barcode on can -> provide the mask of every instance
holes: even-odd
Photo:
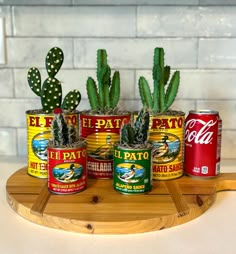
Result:
[[[201,173],[204,174],[208,174],[208,167],[206,166],[202,166],[201,169]]]

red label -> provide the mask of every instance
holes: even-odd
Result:
[[[79,148],[63,149],[61,150],[52,148],[48,148],[48,188],[51,192],[61,194],[68,194],[75,193],[81,191],[85,189],[87,185],[87,180],[86,157],[86,147],[81,147],[83,148]]]
[[[87,142],[87,149],[88,157],[87,161],[88,175],[91,177],[96,178],[111,179],[113,176],[113,144],[119,141],[120,129],[123,123],[130,121],[130,114],[120,115],[103,115],[98,115],[80,114],[80,131],[81,137],[85,138]]]
[[[215,176],[219,174],[220,166],[220,156],[221,138],[221,134],[222,122],[218,114],[194,114],[190,113],[186,120],[185,127],[185,173],[196,176]]]

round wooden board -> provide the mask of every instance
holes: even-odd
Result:
[[[154,181],[153,186],[151,191],[145,194],[137,195],[123,195],[115,191],[112,186],[112,180],[102,180],[90,179],[86,190],[80,193],[69,195],[58,195],[50,193],[47,188],[47,180],[32,177],[27,174],[27,167],[24,167],[13,174],[8,180],[6,185],[7,199],[9,204],[18,214],[35,223],[53,228],[82,233],[105,234],[122,234],[148,232],[168,228],[185,223],[201,215],[212,205],[215,200],[217,192],[223,190],[236,190],[236,174],[232,173],[222,174],[216,178],[208,179],[209,180],[184,176],[178,179],[166,181]]]

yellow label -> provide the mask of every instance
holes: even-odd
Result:
[[[162,116],[150,116],[149,142],[150,140],[153,145],[153,179],[158,180],[165,180],[177,178],[183,175],[183,161],[184,139],[184,115],[176,116],[172,116],[164,115]]]
[[[40,178],[48,178],[47,165],[47,147],[48,143],[51,138],[51,124],[53,119],[53,115],[42,115],[33,114],[28,113],[26,117],[27,117],[27,135],[28,157],[28,174],[35,177]],[[68,122],[78,127],[78,114],[69,114],[65,116],[67,121]]]

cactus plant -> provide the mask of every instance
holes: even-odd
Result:
[[[75,127],[72,125],[67,125],[63,111],[61,108],[55,108],[53,112],[54,113],[54,117],[51,125],[52,135],[52,140],[49,142],[55,147],[70,147],[74,145],[78,140],[77,141],[77,136]]]
[[[126,123],[122,126],[121,130],[120,141],[121,144],[127,146],[134,146],[139,145],[146,144],[147,140],[149,125],[149,112],[146,110],[142,109],[139,113],[133,125],[130,123]]]
[[[35,94],[41,98],[42,109],[46,113],[50,113],[56,108],[61,107],[65,110],[72,111],[79,105],[81,99],[81,95],[78,90],[74,90],[69,92],[64,99],[62,104],[62,90],[61,83],[55,76],[59,71],[64,59],[64,55],[62,50],[57,47],[53,47],[55,48],[51,48],[47,54],[45,62],[46,64],[46,69],[48,74],[48,78],[41,85],[41,75],[39,70],[35,67],[29,68],[27,79],[28,79],[28,83],[31,89]]]
[[[156,47],[154,51],[154,62],[152,71],[152,75],[154,84],[153,92],[152,94],[148,82],[142,75],[139,79],[139,91],[141,99],[143,106],[149,110],[154,113],[162,113],[167,111],[174,101],[176,97],[178,91],[180,79],[180,71],[175,71],[172,76],[169,83],[168,83],[170,76],[170,66],[164,66],[164,49]]]
[[[88,77],[86,86],[89,102],[92,110],[102,113],[106,113],[115,109],[119,101],[120,95],[120,75],[118,71],[114,72],[112,80],[111,79],[111,71],[110,67],[107,62],[107,54],[105,49],[99,49],[97,52],[97,85],[95,81],[92,77]]]

